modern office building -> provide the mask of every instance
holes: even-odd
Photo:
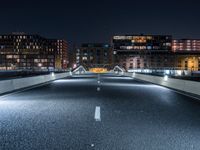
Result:
[[[53,49],[55,49],[55,58],[56,56],[55,61],[56,59],[55,64],[56,68],[63,69],[67,69],[67,68],[69,65],[69,55],[67,42],[64,40],[50,39],[49,41],[50,43],[48,44],[52,45]]]
[[[123,67],[128,70],[129,69],[151,68],[162,68],[173,67],[175,63],[171,60],[174,60],[174,56],[170,54],[173,52],[171,51],[172,47],[172,36],[168,35],[126,35],[124,36],[114,36],[112,40],[112,43],[114,55],[114,60],[116,65],[119,65]]]
[[[172,49],[174,52],[179,51],[200,51],[200,39],[175,39],[173,40],[172,41]]]
[[[195,71],[200,70],[200,39],[175,39],[173,40],[172,41],[172,50],[176,56],[175,62],[176,62],[175,66],[176,66],[182,70],[190,70]]]
[[[185,70],[196,71],[200,71],[200,53],[185,52],[183,53],[176,52],[175,55],[176,56],[175,59],[176,57],[175,62],[176,62],[175,65],[179,70]]]
[[[181,70],[185,70],[196,71],[200,70],[200,40],[195,39],[190,39],[178,40],[180,39],[173,40],[171,35],[134,35],[130,36],[127,36],[114,36],[112,42],[113,47],[115,64],[121,66],[127,70],[136,69],[164,69]]]
[[[11,33],[13,34],[0,35],[0,70],[31,70],[35,71],[40,70],[47,70],[66,69],[67,59],[66,55],[67,51],[66,41],[62,40],[55,40],[47,39],[36,34],[16,33]]]
[[[132,54],[128,53],[124,54],[120,53],[118,59],[119,61],[117,65],[118,65],[126,69],[126,70],[135,69],[161,69],[174,68],[175,66],[175,61],[174,63],[175,57],[176,56],[171,54],[173,53],[167,52],[153,52],[151,53],[144,53]]]
[[[113,42],[114,50],[117,51],[134,51],[145,50],[149,50],[154,51],[154,50],[158,51],[162,51],[171,50],[172,38],[172,36],[168,35],[146,35],[140,34],[142,35],[132,35],[118,36],[114,36],[112,42]]]
[[[81,65],[82,65],[89,68],[96,67],[107,67],[111,65],[112,63],[112,49],[110,45],[109,44],[95,43],[85,43],[80,46],[80,48],[76,48],[75,53],[76,51],[75,57],[76,61],[76,66]]]

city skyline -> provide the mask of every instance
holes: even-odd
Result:
[[[120,1],[112,0],[6,0],[1,2],[0,9],[0,127],[0,150],[83,150],[135,150],[141,150],[145,149],[152,150],[160,149],[165,150],[199,150],[200,144],[199,140],[200,112],[200,14],[199,8],[200,1],[194,0],[186,1],[182,0],[169,0],[165,1],[157,0],[126,0]]]
[[[37,0],[23,1],[25,0],[13,1],[9,0],[7,1],[3,1],[0,7],[1,26],[0,31],[1,34],[15,32],[37,33],[45,36],[46,37],[54,37],[66,39],[71,44],[78,44],[90,41],[93,42],[108,42],[113,35],[121,35],[133,33],[140,34],[140,33],[151,34],[169,34],[176,38],[200,38],[200,31],[197,29],[200,25],[200,21],[197,19],[200,14],[198,7],[199,2],[194,0],[190,1],[190,3],[170,0],[164,3],[156,0],[150,2],[146,1],[131,1],[129,0],[121,2],[116,2],[112,0],[108,1],[95,1],[87,0],[83,2],[81,1],[57,1],[52,2],[44,0],[40,2]]]

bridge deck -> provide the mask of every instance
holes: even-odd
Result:
[[[64,149],[98,149],[119,150],[123,149],[127,150],[140,149],[164,149],[168,150],[173,149],[179,149],[183,150],[194,149],[199,149],[200,145],[199,141],[200,137],[200,103],[192,98],[179,94],[166,88],[143,82],[127,77],[118,76],[109,74],[89,74],[85,75],[78,75],[55,81],[40,87],[2,97],[0,97],[0,149],[3,150],[39,149],[43,150]]]

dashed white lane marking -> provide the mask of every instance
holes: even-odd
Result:
[[[94,119],[97,121],[101,121],[100,107],[98,106],[96,106],[95,111]]]
[[[101,83],[100,78],[100,74],[98,74],[97,81],[98,85],[99,84]],[[98,86],[97,89],[98,92],[102,89]]]
[[[100,81],[100,75],[98,74],[97,80]]]
[[[97,87],[97,88],[98,93],[101,89],[100,87]]]

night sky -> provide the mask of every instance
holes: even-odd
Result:
[[[188,0],[184,2],[184,0],[136,0],[100,0],[58,0],[54,1],[46,0],[3,0],[0,5],[0,33],[22,32],[33,33],[37,33],[50,38],[62,38],[67,40],[71,43],[92,42],[109,42],[112,35],[141,33],[148,34],[171,34],[177,38],[200,38],[200,2],[197,0]]]

